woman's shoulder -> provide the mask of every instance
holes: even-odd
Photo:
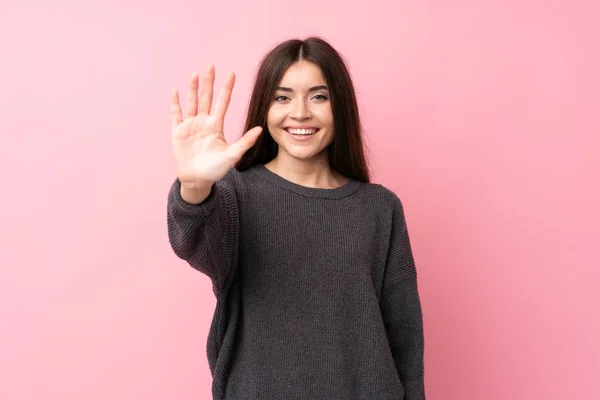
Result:
[[[262,182],[259,178],[259,176],[256,172],[259,167],[257,166],[256,166],[241,170],[235,167],[233,167],[228,171],[224,177],[217,182],[217,185],[227,188],[237,193],[249,191],[249,189],[254,190],[260,190]]]
[[[402,203],[400,198],[398,194],[390,188],[380,183],[374,183],[364,183],[361,188],[368,197],[383,204],[388,205],[394,207],[401,207]]]
[[[399,195],[390,188],[382,184],[376,183],[365,183],[363,187],[365,202],[366,205],[365,210],[370,210],[371,215],[375,215],[389,222],[404,224],[405,218],[405,211],[403,203]]]

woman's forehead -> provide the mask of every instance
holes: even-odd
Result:
[[[318,66],[311,62],[305,61],[300,61],[293,64],[287,69],[282,78],[279,86],[286,87],[293,89],[299,89],[303,88],[307,90],[310,88],[318,86],[327,86],[321,70]]]

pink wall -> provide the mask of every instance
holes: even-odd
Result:
[[[600,57],[597,1],[565,1],[392,1],[353,6],[347,1],[255,2],[137,1],[126,7],[124,1],[87,2],[60,0],[32,2],[3,1],[0,6],[1,108],[0,180],[3,186],[0,211],[0,400],[209,399],[210,376],[205,356],[205,341],[214,304],[208,280],[177,259],[168,246],[165,222],[166,195],[174,173],[170,149],[169,88],[185,89],[190,72],[202,70],[207,61],[216,63],[219,86],[226,70],[237,71],[238,82],[226,127],[228,137],[237,137],[256,63],[274,42],[296,35],[319,34],[332,41],[348,58],[357,85],[377,181],[395,190],[404,200],[419,268],[425,319],[428,398],[449,400],[556,399],[597,400],[600,396],[599,308],[600,176]]]

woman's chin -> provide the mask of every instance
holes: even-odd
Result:
[[[314,161],[322,159],[324,156],[326,159],[326,150],[313,149],[309,148],[289,148],[284,151],[291,158],[300,161]]]

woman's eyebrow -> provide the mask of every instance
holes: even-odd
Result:
[[[317,85],[319,86],[314,86],[309,89],[309,93],[310,92],[321,90],[328,90],[327,86],[323,85]],[[291,92],[295,91],[293,89],[288,87],[284,87],[278,86],[276,90],[287,92]]]

